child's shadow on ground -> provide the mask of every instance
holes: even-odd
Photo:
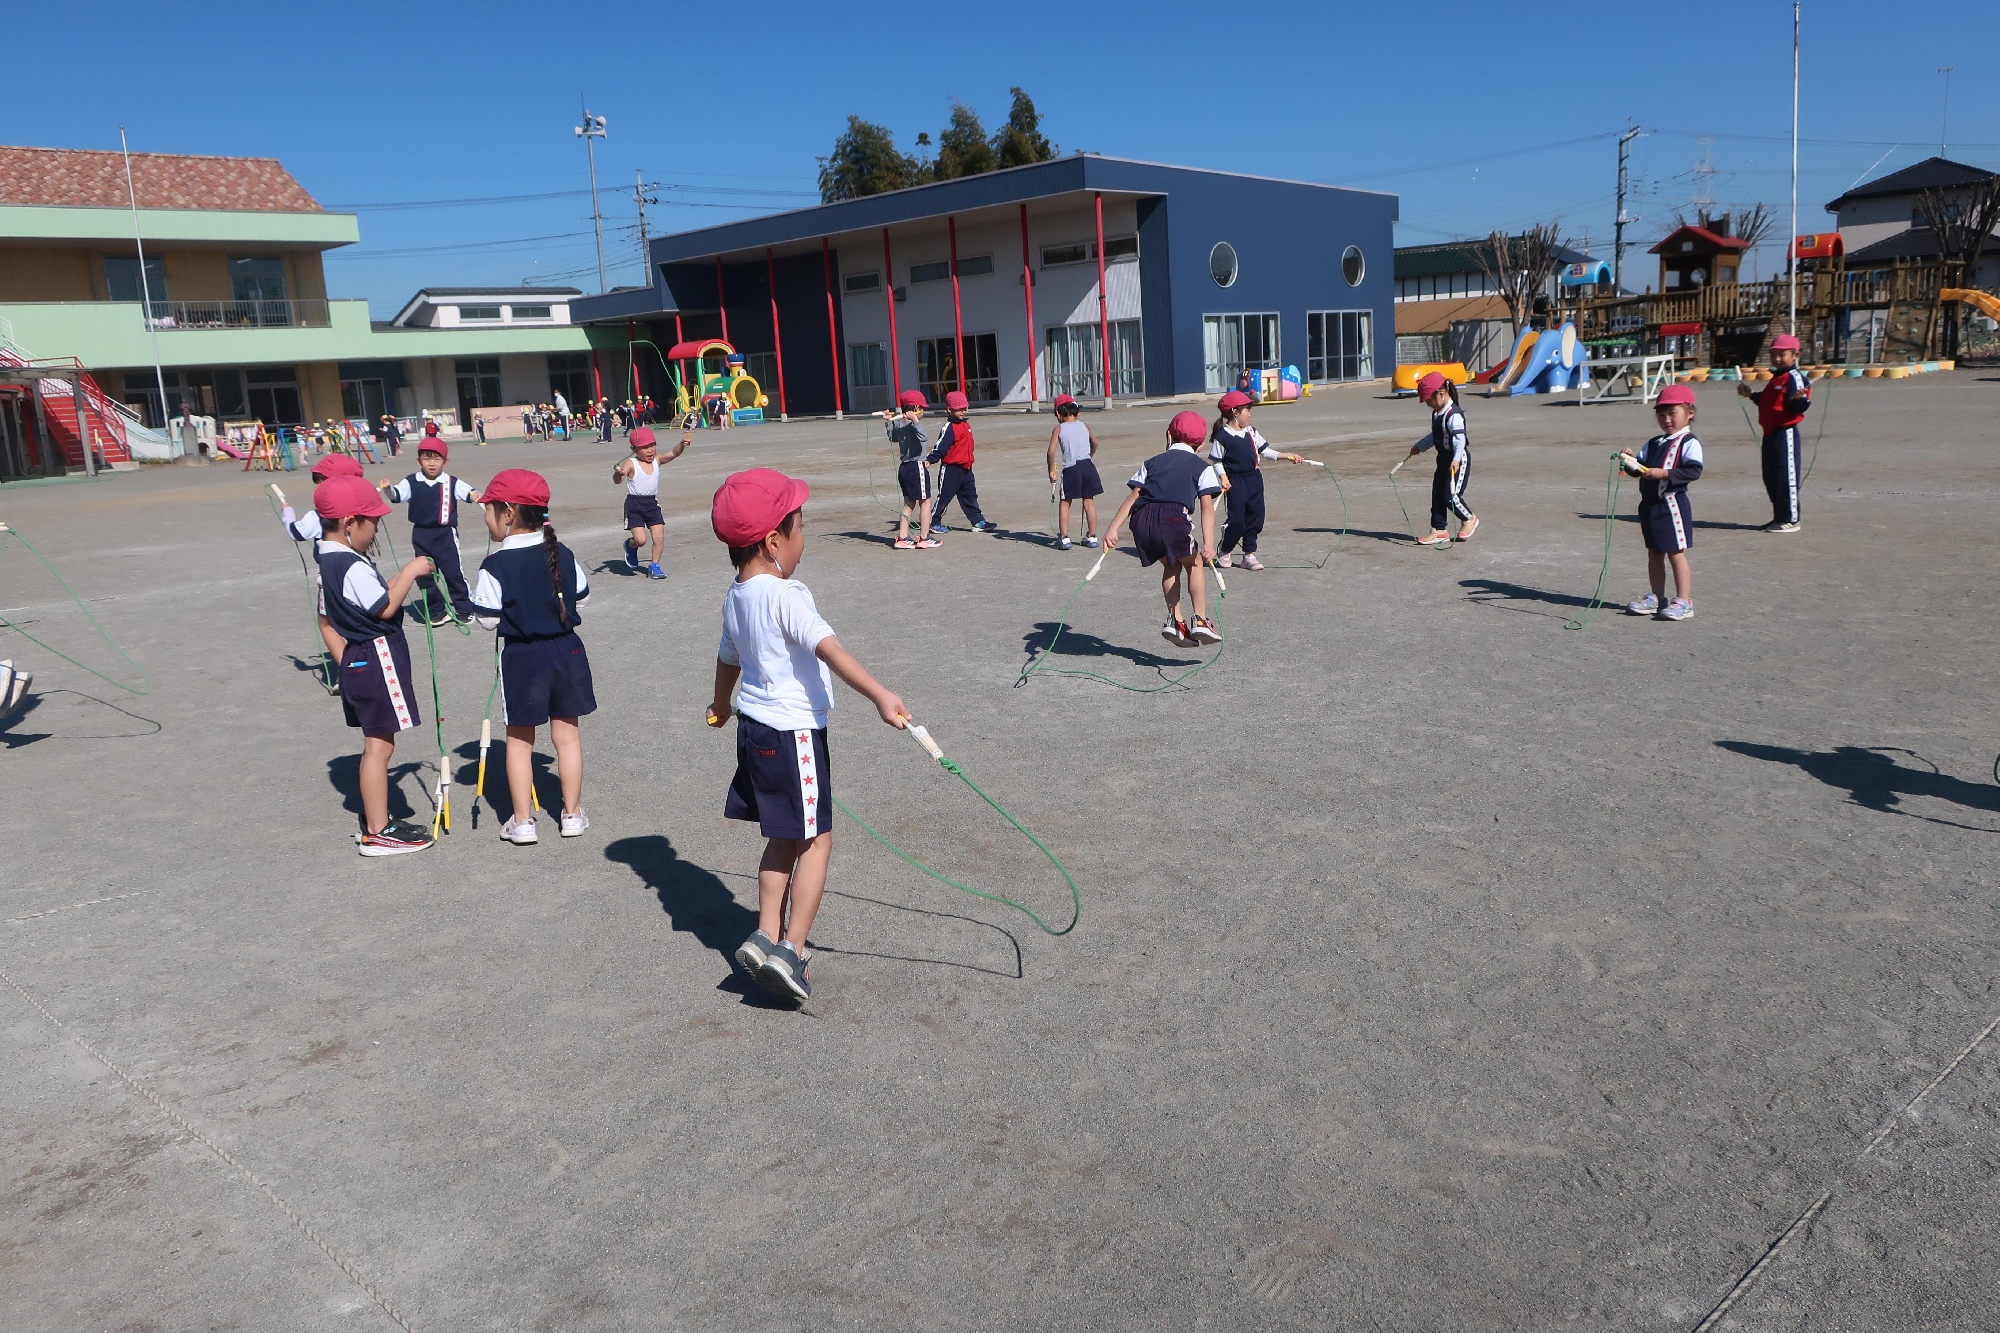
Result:
[[[1928,759],[1900,747],[1838,746],[1824,752],[1730,740],[1714,742],[1719,747],[1750,758],[1790,765],[1827,785],[1846,791],[1853,803],[1878,812],[1899,814],[1935,823],[1982,832],[2000,831],[1937,818],[1902,808],[1902,796],[1928,796],[1983,813],[2000,813],[2000,788],[1983,782],[1970,782],[1941,773]],[[1929,771],[1903,766],[1890,757],[1892,753],[1907,753],[1929,766]]]
[[[657,896],[675,931],[691,932],[700,944],[721,956],[728,973],[717,989],[742,995],[744,1003],[769,1008],[787,1008],[746,979],[734,964],[734,950],[758,928],[758,913],[737,902],[727,886],[713,872],[680,858],[666,836],[655,834],[621,838],[606,845],[605,859],[629,866]]]
[[[479,827],[481,805],[488,807],[502,822],[512,816],[512,799],[505,768],[506,745],[502,727],[488,750],[483,802],[479,797],[478,741],[466,741],[453,752],[459,760],[452,773],[454,788],[475,793],[471,798],[460,797],[464,802],[461,813],[468,807],[474,828]],[[538,750],[532,756],[532,779],[536,799],[541,801],[541,815],[545,818],[561,810],[561,783],[553,756]],[[556,803],[552,805],[542,797],[553,797]]]
[[[1292,532],[1300,534],[1315,534],[1336,536],[1343,542],[1350,538],[1365,538],[1381,542],[1407,546],[1414,543],[1408,532],[1359,529],[1351,526],[1344,529],[1328,527],[1293,527]]]
[[[364,813],[358,778],[359,754],[347,754],[328,760],[328,780],[343,797],[344,808],[355,815],[359,824]],[[415,812],[402,790],[403,781],[425,768],[425,760],[392,765],[389,771],[388,814],[391,819],[412,819]]]
[[[1696,519],[1691,522],[1692,527],[1716,530],[1761,531],[1762,525],[1749,523],[1727,522]],[[1636,513],[1621,513],[1613,516],[1613,522],[1636,524],[1640,521]],[[1579,512],[1576,517],[1602,523],[1605,517],[1602,512],[1594,513]]]
[[[850,530],[843,532],[829,534],[835,537],[861,541],[893,548],[895,538],[889,535],[858,530]]]
[[[1095,635],[1055,622],[1038,622],[1024,637],[1024,651],[1032,658],[1045,652],[1053,641],[1056,645],[1056,657],[1115,657],[1139,666],[1153,668],[1169,668],[1195,665],[1202,659],[1170,659],[1149,651],[1111,643]]]
[[[1566,593],[1552,592],[1498,580],[1476,578],[1461,580],[1461,586],[1467,589],[1469,598],[1479,604],[1496,606],[1500,609],[1522,613],[1547,616],[1552,613],[1509,603],[1518,602],[1532,602],[1565,607],[1587,607],[1593,599]]]
[[[643,575],[643,568],[636,569],[629,566],[620,558],[608,558],[589,570],[590,573],[605,574],[623,577],[639,577]]]

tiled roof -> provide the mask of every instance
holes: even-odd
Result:
[[[1659,254],[1668,253],[1668,247],[1686,236],[1724,250],[1742,251],[1748,248],[1749,243],[1741,237],[1719,235],[1707,228],[1690,224],[1678,228],[1650,249],[1648,253]]]
[[[308,213],[325,211],[276,159],[133,153],[131,158],[133,193],[141,209]],[[0,146],[0,205],[120,208],[130,207],[123,156],[119,152]]]
[[[1917,193],[1929,188],[1946,188],[1971,184],[1993,178],[1993,172],[1937,156],[1932,157],[1849,190],[1824,206],[1832,213],[1848,202],[1865,198]]]

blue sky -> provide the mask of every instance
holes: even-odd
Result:
[[[588,195],[578,124],[581,99],[610,122],[598,155],[612,284],[641,278],[629,190],[636,168],[661,185],[653,230],[674,230],[813,202],[815,166],[851,112],[889,126],[907,150],[921,129],[936,135],[955,96],[996,126],[1015,83],[1029,90],[1059,148],[1363,186],[1402,196],[1399,244],[1422,243],[1560,217],[1566,234],[1603,252],[1612,231],[1616,133],[1632,120],[1650,132],[1632,151],[1634,238],[1649,242],[1693,197],[1700,136],[1713,136],[1711,192],[1720,209],[1761,200],[1788,206],[1789,0],[1576,8],[1479,4],[1270,6],[1030,3],[916,13],[825,5],[701,6],[454,3],[238,4],[95,6],[86,50],[55,44],[11,69],[7,142],[44,146],[115,147],[121,123],[136,150],[275,156],[329,208],[505,198],[508,202],[359,209],[363,242],[327,258],[333,295],[368,297],[383,318],[419,286],[506,283],[537,277],[597,289]],[[1799,227],[1825,225],[1819,206],[1857,180],[1936,153],[1949,63],[1951,157],[2000,168],[2000,29],[1991,0],[1943,0],[1914,9],[1806,0]]]

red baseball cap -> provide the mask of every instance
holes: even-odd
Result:
[[[913,408],[923,409],[928,407],[928,403],[925,397],[921,392],[914,390],[908,390],[901,393],[898,400],[899,406],[906,409]]]
[[[1253,406],[1254,402],[1250,395],[1239,390],[1233,390],[1224,394],[1218,401],[1218,409],[1222,412],[1226,413],[1240,407]]]
[[[448,459],[449,451],[447,442],[443,440],[441,436],[434,434],[427,434],[419,441],[418,454],[428,452],[435,453]]]
[[[1673,384],[1662,388],[1657,397],[1655,406],[1686,405],[1692,406],[1696,404],[1696,395],[1690,386],[1683,384]]]
[[[712,527],[718,538],[733,549],[755,545],[778,528],[788,514],[804,505],[810,494],[808,483],[768,468],[755,468],[729,475],[714,494],[711,511]]]
[[[426,434],[435,435],[439,434],[440,428],[436,420],[427,418],[424,422],[424,430]]]
[[[1182,410],[1172,418],[1168,426],[1169,439],[1190,444],[1199,444],[1206,438],[1208,425],[1200,415],[1192,411]]]
[[[336,476],[363,477],[363,467],[350,456],[342,454],[330,454],[312,464],[309,475],[322,481]]]
[[[635,451],[652,446],[656,446],[657,440],[655,434],[649,427],[641,426],[631,432],[628,438],[629,447]]]
[[[1445,387],[1448,382],[1446,378],[1441,372],[1432,371],[1425,374],[1418,382],[1416,387],[1419,398],[1426,400]]]
[[[1788,333],[1775,336],[1770,345],[1770,350],[1774,352],[1787,350],[1798,351],[1802,349],[1802,345],[1799,339],[1794,335]]]
[[[502,503],[546,507],[550,504],[550,486],[544,477],[528,469],[511,468],[497,473],[479,497],[479,503]]]
[[[969,407],[969,400],[966,394],[956,391],[946,393],[945,402],[949,411],[966,411]]]
[[[345,518],[356,517],[380,518],[390,513],[391,508],[374,487],[358,474],[332,477],[320,483],[313,492],[313,507],[324,523],[337,523]]]
[[[1074,404],[1075,400],[1070,394],[1064,393],[1055,398],[1053,405],[1057,407]]]

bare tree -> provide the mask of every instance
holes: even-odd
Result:
[[[1757,248],[1769,235],[1775,226],[1777,215],[1768,205],[1758,202],[1740,214],[1735,220],[1734,235],[1747,243],[1746,250]]]
[[[1980,181],[1947,189],[1929,188],[1920,193],[1915,212],[1936,236],[1947,271],[1943,276],[1948,284],[1954,277],[1949,270],[1956,265],[1958,280],[1969,286],[1975,278],[1979,256],[2000,224],[2000,173]]]
[[[1517,332],[1527,327],[1536,299],[1543,298],[1560,263],[1559,219],[1530,227],[1517,237],[1498,231],[1491,232],[1484,244],[1470,247],[1472,255],[1506,307]]]

